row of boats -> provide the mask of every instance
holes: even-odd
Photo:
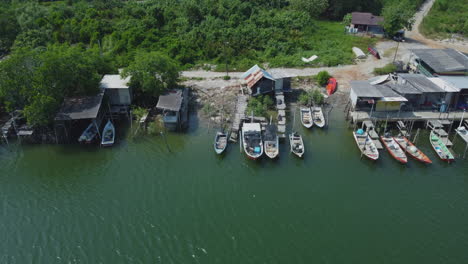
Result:
[[[279,156],[279,138],[277,128],[277,126],[272,124],[264,125],[263,130],[260,123],[253,122],[253,117],[251,122],[244,122],[241,131],[241,143],[244,151],[248,158],[256,160],[264,154],[273,160]],[[304,127],[311,128],[314,124],[319,127],[325,127],[325,121],[322,108],[318,107],[300,107],[301,121]],[[305,146],[301,135],[297,132],[293,132],[289,134],[290,148],[291,153],[299,157],[303,156],[305,152]],[[217,154],[221,154],[226,150],[228,142],[228,135],[224,132],[221,131],[216,134],[214,142],[214,149]]]
[[[102,134],[99,134],[99,131],[98,126],[95,121],[91,122],[81,135],[78,140],[78,142],[86,144],[90,144],[90,143],[94,142],[98,135],[101,136],[101,146],[103,146],[108,147],[113,145],[115,140],[115,128],[113,124],[110,119],[109,119],[104,127],[102,131]]]
[[[382,143],[393,158],[402,164],[406,164],[408,161],[407,155],[423,163],[428,164],[432,163],[431,159],[419,149],[407,138],[401,134],[395,137],[391,136],[388,132],[386,134],[380,137]],[[363,156],[376,161],[379,157],[379,152],[374,142],[369,135],[369,134],[362,129],[357,129],[359,130],[352,132],[357,145]],[[431,131],[429,139],[432,147],[440,159],[447,162],[451,162],[455,159],[452,153],[438,134],[433,131]]]

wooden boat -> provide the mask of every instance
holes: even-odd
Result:
[[[79,138],[78,141],[80,143],[90,144],[95,138],[98,133],[98,129],[95,123],[93,122],[91,122]]]
[[[389,135],[379,137],[387,150],[391,155],[391,156],[399,162],[403,164],[407,164],[407,157],[404,150],[401,148],[399,144],[395,141],[393,137]]]
[[[301,121],[302,125],[307,128],[311,128],[313,125],[314,124],[312,116],[312,112],[310,108],[311,107],[301,107],[300,109]]]
[[[321,128],[323,128],[325,125],[325,120],[323,112],[321,107],[314,107],[312,108],[313,118],[313,123],[317,126]]]
[[[291,152],[299,157],[301,157],[304,155],[305,151],[305,149],[302,137],[296,132],[294,132],[289,135],[290,142]]]
[[[263,140],[264,138],[264,151],[266,155],[267,156],[272,159],[278,157],[279,153],[279,138],[277,134],[277,129],[276,125],[270,125],[272,124],[265,126],[265,130]]]
[[[242,140],[244,151],[248,157],[248,158],[253,159],[257,159],[261,157],[263,153],[263,146],[261,132],[261,128],[260,123],[244,123],[242,127]]]
[[[111,121],[109,119],[103,130],[102,135],[101,145],[107,147],[107,146],[111,146],[114,144],[115,136],[115,128]]]
[[[371,46],[368,46],[368,50],[372,55],[378,59],[381,59],[380,55],[376,48]]]
[[[413,144],[410,140],[403,136],[397,136],[399,137],[394,137],[394,139],[407,154],[413,158],[419,161],[427,164],[431,164],[432,162],[428,156],[426,155]]]
[[[441,160],[449,162],[453,161],[455,159],[453,155],[449,149],[447,147],[443,141],[434,131],[431,131],[430,136],[430,141],[433,148]]]
[[[227,134],[223,132],[219,131],[216,135],[215,137],[214,144],[214,149],[217,155],[222,154],[225,150],[226,149],[228,140],[227,139]]]
[[[329,79],[326,87],[327,93],[329,96],[333,94],[334,93],[335,93],[337,87],[337,83],[336,79],[332,77],[332,78]]]
[[[377,148],[372,140],[369,136],[364,130],[360,129],[356,130],[358,131],[353,131],[353,135],[356,143],[358,147],[361,152],[361,154],[365,156],[371,160],[377,160],[379,157],[379,153]]]

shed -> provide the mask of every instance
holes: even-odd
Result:
[[[247,71],[241,76],[244,81],[246,85],[250,90],[251,96],[256,96],[268,93],[275,91],[275,80],[272,75],[257,65],[255,65]]]
[[[188,119],[188,89],[185,88],[183,89],[172,90],[163,95],[159,96],[158,102],[156,106],[157,109],[162,110],[163,114],[163,120],[165,127],[169,130],[174,131],[183,128],[187,125]]]
[[[354,108],[358,107],[361,108],[366,107],[370,107],[374,104],[376,105],[375,110],[378,111],[394,111],[399,110],[400,106],[402,102],[407,102],[408,100],[394,91],[389,87],[385,85],[373,85],[366,81],[351,81],[351,88],[350,97],[351,103]]]
[[[132,102],[132,92],[129,86],[130,78],[131,77],[123,78],[118,74],[113,74],[109,75],[104,75],[100,83],[100,87],[105,90],[105,96],[109,98],[109,103],[112,107],[119,106],[130,106]]]
[[[373,15],[372,13],[358,12],[354,12],[351,14],[352,18],[350,27],[358,30],[358,32],[370,32],[374,34],[383,34],[384,32],[383,27],[380,25],[383,23],[384,19],[383,17]]]
[[[413,68],[413,70],[418,71],[428,76],[437,75],[464,75],[468,74],[468,57],[464,54],[456,50],[452,49],[411,49],[411,54],[410,63]]]

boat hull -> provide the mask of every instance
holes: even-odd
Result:
[[[434,150],[438,156],[442,161],[446,161],[446,162],[450,163],[455,160],[454,159],[453,155],[451,153],[449,154],[445,153],[444,147],[448,151],[450,151],[441,140],[437,135],[436,136],[432,130],[430,134],[430,139],[431,145]],[[439,140],[434,141],[432,137],[435,137]],[[438,151],[438,148],[442,149],[440,150],[442,151]],[[437,142],[438,144],[435,143]]]
[[[300,112],[301,116],[301,122],[304,127],[309,129],[310,128],[314,125],[313,117],[312,112],[310,109],[311,108],[301,108]],[[307,121],[308,118],[311,121]]]
[[[215,138],[214,144],[213,148],[214,146],[215,153],[219,155],[223,154],[227,147],[227,135],[221,132],[218,132]],[[219,147],[221,143],[220,141],[223,137],[225,141],[224,144],[224,146],[222,145]]]
[[[405,153],[398,143],[395,141],[393,137],[387,138],[386,138],[382,136],[380,137],[381,141],[387,150],[391,155],[394,159],[403,164],[406,164],[407,162],[407,157],[405,154]],[[391,141],[391,142],[396,148],[397,149],[392,149],[389,142],[386,141],[386,139],[392,140]],[[397,152],[399,152],[404,156],[399,156]]]
[[[290,142],[290,149],[293,154],[300,158],[302,158],[305,152],[305,148],[302,137],[300,135],[299,137],[291,135],[289,136]],[[296,151],[294,148],[294,143],[297,142],[301,147],[302,145],[302,152]]]
[[[353,135],[358,148],[360,150],[361,154],[365,156],[368,159],[372,161],[375,161],[379,159],[379,155],[377,150],[377,153],[372,154],[364,152],[360,145],[361,145],[356,134],[356,132],[353,132]],[[370,148],[371,147],[373,146],[376,149],[375,145],[372,140],[369,136],[367,136],[367,140],[371,143],[368,143]]]
[[[395,142],[400,145],[400,146],[408,155],[414,159],[426,164],[432,164],[432,161],[420,150],[411,142],[405,137],[401,137],[401,140],[404,142],[400,142],[400,141],[398,138],[394,137]],[[417,150],[420,156],[421,157],[417,156],[407,149],[411,148],[409,147],[413,147],[417,148]]]

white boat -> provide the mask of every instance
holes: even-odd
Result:
[[[93,141],[98,133],[98,129],[95,123],[96,122],[91,122],[88,126],[84,131],[80,137],[79,136],[78,142],[83,143],[89,144],[89,143],[93,142]]]
[[[361,154],[365,156],[371,160],[376,160],[379,158],[379,154],[378,150],[373,141],[368,134],[368,133],[361,129],[356,130],[358,131],[353,131],[353,135],[357,145],[361,153]]]
[[[279,154],[279,139],[277,133],[277,129],[276,125],[267,125],[266,127],[265,125],[264,140],[264,149],[265,153],[268,157],[272,159],[276,158]]]
[[[314,124],[319,127],[322,128],[325,126],[325,120],[323,112],[321,107],[312,107],[313,121]]]
[[[261,133],[261,128],[260,123],[244,123],[242,127],[242,140],[244,151],[250,159],[257,159],[262,156],[263,152],[263,145]]]
[[[448,148],[442,139],[433,131],[431,131],[430,134],[430,142],[434,150],[437,154],[441,160],[449,162],[449,163],[455,160],[455,159],[452,153]]]
[[[299,157],[301,157],[304,155],[305,151],[305,149],[302,137],[296,132],[294,132],[289,135],[290,142],[291,152]]]
[[[388,134],[385,134],[387,135],[381,136],[381,140],[384,145],[389,153],[390,153],[392,157],[402,164],[406,164],[407,162],[407,157],[405,153],[405,152],[395,140],[393,137]]]
[[[301,107],[300,110],[301,122],[303,126],[307,128],[311,128],[313,125],[314,124],[312,116],[312,112],[310,108],[311,107]]]
[[[214,149],[215,151],[218,155],[223,153],[225,150],[227,146],[227,134],[223,132],[220,131],[216,133],[214,144]]]
[[[111,121],[109,119],[103,130],[102,135],[101,145],[104,146],[111,146],[114,144],[115,136],[115,128]]]

